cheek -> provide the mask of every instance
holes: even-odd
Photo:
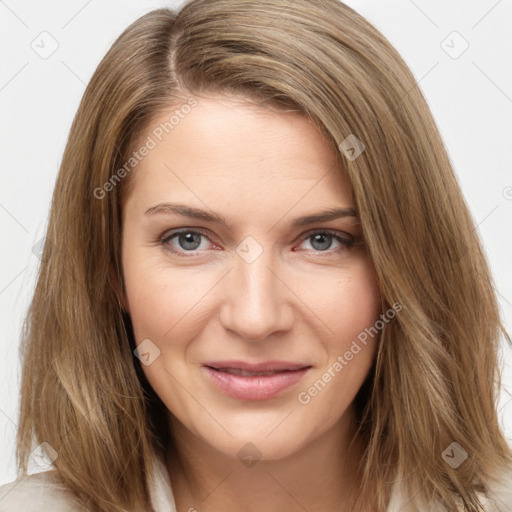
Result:
[[[372,327],[378,319],[381,312],[381,298],[379,289],[376,281],[370,270],[364,269],[359,275],[355,276],[352,286],[348,286],[341,293],[344,312],[338,308],[338,313],[336,318],[340,319],[336,325],[336,329],[340,334],[339,338],[344,340],[343,347],[339,348],[346,348],[347,343],[351,344],[353,340],[360,339],[364,339],[364,334],[368,328]]]
[[[352,341],[357,339],[360,334],[363,339],[365,330],[375,324],[381,313],[381,296],[376,275],[369,259],[361,260],[361,261],[348,270],[339,273],[339,277],[332,279],[327,278],[321,282],[316,282],[316,288],[322,292],[316,295],[317,299],[316,310],[322,313],[322,319],[329,329],[328,343],[330,352],[344,353],[350,346]]]
[[[188,408],[187,400],[180,400],[180,387],[173,377],[184,383],[187,370],[185,356],[190,342],[197,334],[195,330],[200,328],[200,320],[194,316],[198,309],[193,306],[206,292],[200,289],[201,281],[206,289],[205,279],[197,278],[191,280],[191,275],[179,269],[171,269],[162,263],[162,257],[157,261],[144,251],[136,251],[126,252],[123,259],[123,268],[125,280],[126,296],[136,345],[142,347],[150,353],[149,364],[142,364],[142,369],[151,386],[170,409]]]
[[[145,251],[127,250],[123,257],[123,267],[128,307],[134,329],[135,338],[138,343],[146,338],[154,339],[156,343],[167,335],[173,334],[181,328],[181,324],[186,324],[193,315],[194,305],[205,292],[202,288],[206,288],[208,280],[206,276],[201,277],[179,269],[172,269],[158,253],[158,259]]]
[[[369,261],[364,261],[362,264],[338,279],[324,283],[323,310],[326,316],[323,318],[330,329],[330,333],[325,342],[326,357],[322,366],[311,378],[298,401],[304,405],[312,403],[311,409],[321,414],[335,417],[347,407],[354,398],[367,376],[375,355],[380,332],[376,325],[382,327],[379,321],[381,313],[381,297],[376,276]]]

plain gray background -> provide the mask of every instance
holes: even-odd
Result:
[[[127,0],[121,3],[108,0],[34,1],[0,0],[0,106],[1,112],[0,135],[1,148],[0,229],[1,238],[0,261],[0,484],[16,479],[14,447],[18,407],[19,364],[18,357],[20,326],[33,290],[39,260],[33,248],[43,236],[53,187],[70,126],[86,85],[98,63],[119,34],[133,21],[150,10],[161,6],[176,7],[183,2]],[[347,3],[380,29],[402,55],[415,75],[436,119],[489,259],[506,327],[512,332],[512,164],[512,0],[457,0],[448,2],[439,0],[348,0]],[[499,413],[507,438],[512,436],[512,357],[509,349],[503,349],[504,382],[499,405]]]

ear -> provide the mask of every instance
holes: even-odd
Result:
[[[129,313],[129,308],[128,303],[125,292],[112,265],[110,265],[109,272],[110,270],[110,275],[115,291],[120,303],[123,310]]]

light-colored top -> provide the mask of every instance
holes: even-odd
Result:
[[[55,471],[44,472],[25,476],[9,484],[0,486],[0,512],[86,512],[60,483]],[[163,463],[158,458],[155,465],[156,469],[150,484],[150,491],[151,501],[155,512],[177,512],[174,499],[168,471]],[[512,474],[505,474],[499,484],[493,486],[491,490],[491,498],[481,498],[487,512],[512,512]],[[429,504],[419,503],[415,500],[404,496],[397,486],[393,493],[388,512],[443,512],[439,506],[433,503]]]
[[[0,512],[87,512],[59,481],[56,471],[52,470],[24,476],[9,484],[0,486]],[[155,457],[156,469],[150,482],[150,497],[155,512],[177,512],[167,469],[160,459]]]

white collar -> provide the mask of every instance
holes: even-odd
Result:
[[[171,485],[169,472],[161,459],[155,456],[154,459],[154,464],[155,470],[152,478],[149,484],[150,499],[155,512],[177,512]]]

